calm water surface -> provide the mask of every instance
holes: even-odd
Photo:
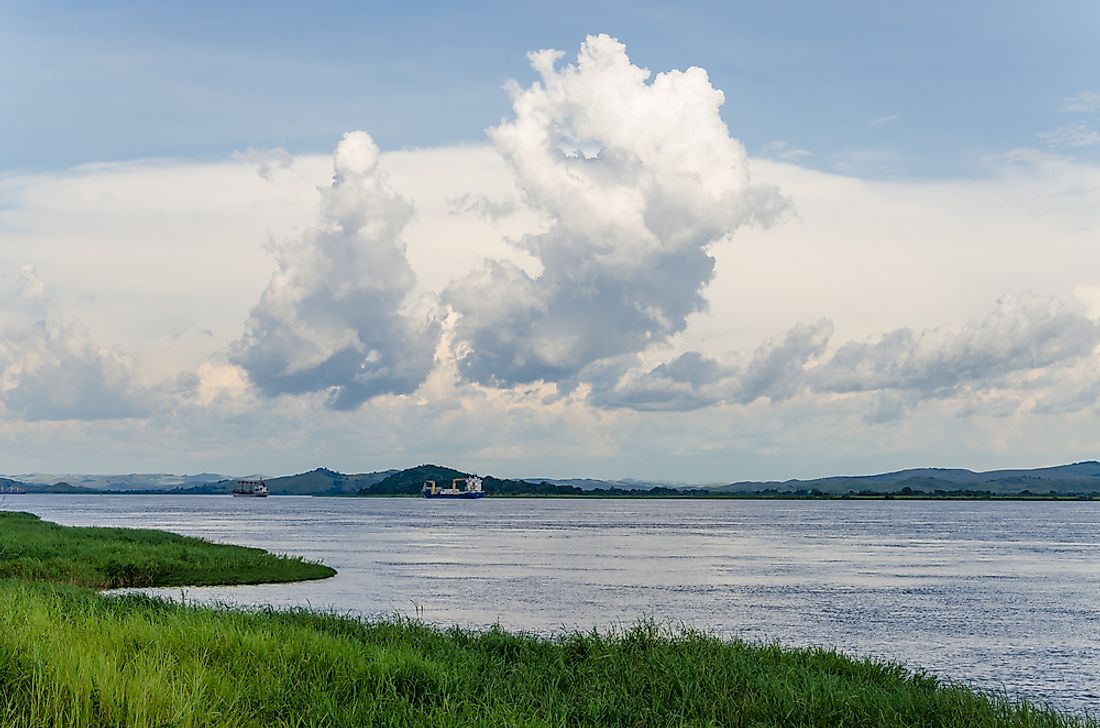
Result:
[[[27,510],[66,525],[104,525],[156,528],[320,560],[340,571],[333,579],[302,584],[151,590],[173,596],[246,605],[304,606],[366,616],[402,613],[436,623],[542,632],[629,624],[644,616],[750,640],[778,640],[789,645],[833,645],[849,653],[884,656],[986,689],[1026,696],[1077,712],[1100,713],[1100,503],[872,501],[501,500],[341,499],[290,497],[240,500],[225,496],[20,496],[8,497],[0,508]]]

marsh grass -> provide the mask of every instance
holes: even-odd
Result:
[[[10,580],[0,583],[0,726],[961,726],[1097,726],[1093,723],[957,686],[880,661],[852,659],[826,650],[800,650],[725,641],[693,632],[670,631],[648,622],[611,634],[579,633],[543,638],[492,631],[437,630],[403,619],[369,622],[303,611],[244,611],[182,605],[137,595],[106,597],[74,587]]]
[[[0,578],[13,578],[69,584],[96,588],[263,583],[296,581],[329,577],[336,573],[332,568],[297,558],[275,556],[260,549],[212,543],[203,540],[155,530],[89,527],[67,527],[46,521],[28,513],[0,511]]]

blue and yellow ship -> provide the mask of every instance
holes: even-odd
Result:
[[[485,494],[482,485],[482,479],[477,476],[470,476],[463,478],[454,478],[450,488],[439,487],[434,480],[426,480],[421,493],[424,498],[482,498]],[[461,482],[464,487],[459,488]]]

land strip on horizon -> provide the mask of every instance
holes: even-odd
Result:
[[[978,471],[955,468],[914,468],[878,474],[778,481],[744,481],[695,485],[678,482],[579,478],[497,478],[486,475],[486,490],[489,495],[593,496],[606,495],[626,496],[835,497],[990,497],[1071,498],[1100,496],[1100,461],[1085,461],[1076,463],[1043,468]],[[259,476],[228,476],[212,473],[181,475],[158,473],[118,475],[51,475],[43,474],[0,476],[0,494],[17,492],[73,494],[229,494],[238,478]],[[393,469],[351,474],[324,468],[265,479],[273,495],[416,495],[425,479],[447,482],[470,473],[437,465],[423,465],[402,470]]]

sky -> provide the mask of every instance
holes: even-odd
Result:
[[[0,457],[0,473],[151,472],[290,473],[323,466],[352,473],[433,462],[499,476],[632,478],[696,483],[866,473],[917,466],[1030,467],[1097,458],[1100,428],[1100,59],[1094,48],[1100,8],[1093,3],[710,3],[404,4],[386,9],[360,3],[0,3]]]

